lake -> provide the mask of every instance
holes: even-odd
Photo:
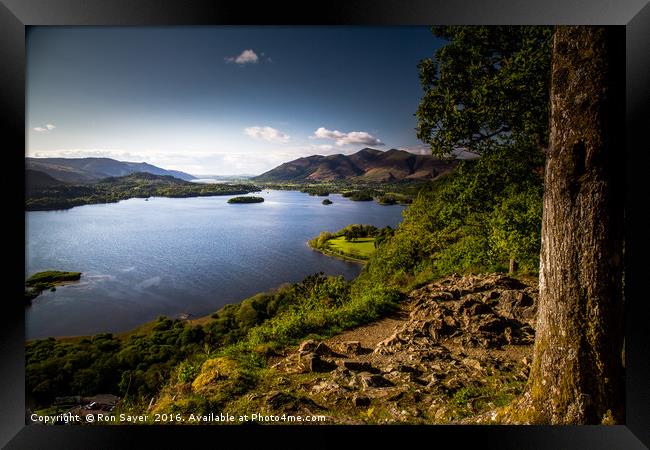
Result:
[[[270,191],[250,194],[265,197],[265,202],[257,204],[227,204],[228,196],[174,199],[170,198],[131,199],[112,204],[86,205],[62,211],[35,211],[26,213],[26,277],[44,270],[78,271],[83,273],[80,282],[58,287],[55,292],[45,291],[26,308],[26,339],[126,331],[162,315],[173,318],[181,314],[191,314],[195,317],[212,313],[226,304],[238,302],[256,293],[274,288],[285,282],[298,282],[308,275],[318,272],[354,279],[361,270],[361,265],[328,257],[310,249],[306,242],[323,230],[335,231],[351,223],[360,223],[394,227],[401,221],[403,205],[382,206],[374,202],[353,202],[335,193],[328,196],[334,203],[328,206],[320,204],[324,198],[293,191]]]

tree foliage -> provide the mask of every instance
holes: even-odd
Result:
[[[430,145],[434,154],[441,156],[451,154],[454,149],[463,148],[481,154],[500,145],[527,142],[546,147],[548,132],[548,106],[552,28],[535,26],[484,26],[480,27],[451,26],[432,28],[433,34],[450,41],[436,52],[435,57],[422,60],[418,67],[424,94],[416,114],[418,138]]]
[[[175,365],[189,356],[201,351],[204,334],[202,328],[186,325],[181,321],[160,317],[154,324],[150,333],[135,333],[127,339],[118,339],[109,333],[99,334],[87,339],[71,343],[59,341],[52,338],[32,341],[26,344],[26,389],[35,405],[45,405],[53,401],[56,396],[89,395],[104,393],[135,397],[151,396],[164,384]]]
[[[380,245],[355,283],[361,289],[380,284],[402,288],[425,282],[452,273],[495,271],[507,270],[510,258],[515,258],[523,271],[537,272],[539,255],[543,182],[542,178],[544,155],[538,148],[506,147],[491,152],[474,161],[462,161],[454,172],[436,180],[423,190],[404,213],[404,220],[391,236]]]

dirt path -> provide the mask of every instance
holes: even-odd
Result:
[[[364,349],[374,349],[378,344],[391,336],[409,320],[410,305],[408,302],[401,305],[399,310],[384,318],[374,322],[345,331],[324,341],[327,345],[331,345],[335,347],[337,343],[354,341],[358,341]]]

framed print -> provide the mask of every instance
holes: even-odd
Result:
[[[356,437],[403,444],[405,435],[426,441],[497,448],[646,448],[649,442],[648,334],[643,309],[644,249],[643,217],[650,37],[650,8],[642,0],[621,3],[413,2],[325,2],[316,4],[144,1],[1,1],[2,111],[6,126],[5,203],[9,253],[3,340],[1,440],[9,448],[110,448],[159,440],[165,446],[185,445],[191,439],[280,442],[290,440],[313,446]]]

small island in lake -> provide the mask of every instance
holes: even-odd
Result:
[[[228,203],[234,204],[245,203],[259,203],[264,202],[264,198],[260,197],[252,196],[240,196],[238,197],[234,197],[228,200]]]
[[[45,290],[55,290],[55,286],[58,285],[73,281],[78,281],[81,276],[81,272],[55,271],[45,271],[34,274],[25,281],[25,290],[24,299],[27,304],[31,303],[31,300],[38,296]]]
[[[324,199],[322,202],[323,205],[331,205],[333,202],[332,201],[328,199]]]

